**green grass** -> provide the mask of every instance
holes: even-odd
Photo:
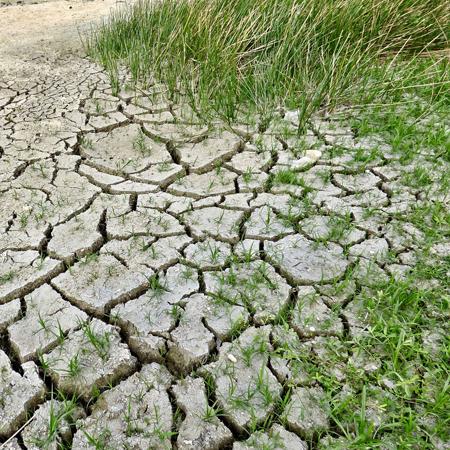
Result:
[[[448,308],[448,300],[444,291],[448,279],[442,281],[444,287],[431,289],[418,287],[413,279],[419,275],[418,270],[411,278],[401,282],[392,280],[378,286],[376,295],[371,292],[361,297],[367,311],[370,325],[366,334],[351,341],[353,354],[362,353],[366,358],[381,362],[379,368],[369,374],[357,368],[347,367],[351,395],[336,395],[333,399],[333,418],[339,432],[348,438],[348,448],[378,448],[381,437],[396,433],[393,437],[398,448],[434,448],[433,441],[440,439],[445,442],[448,438],[448,414],[444,411],[450,399],[449,395],[448,340],[448,328],[444,323]],[[430,349],[424,345],[424,339],[437,330],[443,333],[444,340],[435,346],[435,353],[430,353]],[[382,419],[380,426],[374,426],[372,413],[375,404]],[[329,393],[336,388],[328,374],[321,377],[321,382],[329,385]],[[437,266],[435,271],[429,278],[439,280],[441,271]],[[435,314],[430,314],[431,306],[436,309]]]
[[[410,210],[388,214],[395,221],[412,223],[424,236],[415,252],[418,260],[412,274],[404,279],[376,280],[375,272],[359,278],[349,269],[346,280],[357,284],[356,298],[348,298],[349,304],[337,305],[336,313],[346,315],[353,302],[361,302],[367,328],[360,336],[347,330],[342,337],[329,338],[308,348],[304,339],[298,341],[298,349],[290,341],[275,343],[273,351],[258,344],[234,352],[248,367],[259,353],[288,360],[292,371],[323,387],[331,406],[331,429],[326,433],[330,442],[314,441],[312,449],[362,449],[389,448],[386,443],[392,441],[398,449],[432,449],[449,440],[449,362],[448,317],[450,260],[433,256],[429,247],[450,237],[450,214],[439,194],[449,193],[450,141],[448,131],[450,97],[448,56],[439,50],[448,49],[450,9],[442,0],[166,0],[141,3],[115,14],[85,40],[88,53],[103,64],[109,72],[115,88],[119,90],[118,68],[127,67],[135,84],[164,83],[171,99],[188,102],[205,122],[218,116],[231,121],[254,117],[267,128],[276,107],[300,110],[299,130],[316,111],[336,109],[332,117],[351,127],[356,139],[379,137],[399,160],[399,184],[421,192],[420,201],[414,201]],[[211,300],[220,305],[243,304],[254,314],[261,288],[275,289],[263,268],[242,281],[234,259],[229,258],[228,269],[218,278],[219,288]],[[296,227],[300,218],[321,212],[308,196],[311,189],[299,173],[288,168],[271,175],[267,185],[297,185],[303,193],[295,202],[304,212],[284,218]],[[356,149],[335,146],[328,150],[331,157],[354,155],[348,166],[362,173],[369,164],[392,153],[381,148]],[[340,240],[355,222],[350,216],[335,214],[330,220],[330,233],[322,242]],[[264,373],[255,371],[257,390],[267,404],[282,404],[267,389]],[[289,306],[269,321],[290,330],[293,309]],[[234,342],[250,324],[242,318],[233,325],[230,336]],[[257,426],[266,431],[272,421],[281,422],[283,407],[265,424]],[[365,220],[378,215],[377,207],[367,207]],[[231,395],[237,409],[249,400]],[[216,410],[206,409],[204,420],[213,419]],[[177,306],[170,312],[176,320],[182,310]],[[288,399],[291,387],[287,381],[283,398]],[[151,281],[153,291],[160,289],[157,278]],[[427,339],[437,335],[444,336],[440,341]],[[324,170],[324,182],[332,176]],[[373,370],[363,367],[373,361]],[[211,248],[211,260],[218,258]]]
[[[276,106],[299,109],[301,125],[313,112],[340,104],[383,103],[396,101],[417,86],[426,87],[437,98],[448,85],[447,59],[441,55],[423,59],[417,56],[447,48],[449,37],[450,9],[440,0],[235,0],[161,0],[157,1],[140,1],[133,6],[115,13],[98,29],[93,31],[85,40],[88,53],[102,63],[110,73],[115,88],[119,90],[118,67],[126,66],[135,82],[151,83],[154,79],[161,80],[168,88],[171,96],[181,95],[205,118],[218,115],[232,121],[244,110],[270,116]]]

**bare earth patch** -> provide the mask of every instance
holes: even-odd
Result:
[[[438,224],[438,206],[450,207],[444,178],[449,166],[423,147],[421,155],[407,164],[382,136],[362,140],[352,127],[333,116],[312,118],[305,138],[296,137],[295,111],[276,113],[266,131],[235,132],[220,124],[208,130],[193,113],[184,118],[158,85],[142,93],[123,90],[114,96],[108,77],[98,66],[83,57],[77,33],[108,13],[115,1],[53,2],[0,7],[0,358],[0,448],[55,448],[62,443],[70,448],[240,449],[279,448],[293,449],[350,448],[342,430],[355,433],[355,424],[347,417],[360,417],[364,394],[365,423],[377,428],[392,422],[397,413],[394,397],[404,385],[379,342],[371,340],[381,325],[374,320],[374,311],[385,313],[382,301],[394,286],[402,286],[431,240],[426,264],[437,267],[449,258],[448,242],[421,229],[430,216]],[[432,298],[422,298],[419,306],[434,322],[411,325],[411,340],[420,337],[422,357],[440,359],[446,316]],[[433,371],[423,372],[417,356],[408,355],[409,382],[432,388]],[[433,436],[433,418],[424,413],[429,420],[422,426]],[[435,290],[442,279],[437,278],[422,285]],[[425,404],[418,402],[411,406],[419,413]],[[340,430],[335,421],[345,408]],[[447,444],[435,437],[436,446]]]

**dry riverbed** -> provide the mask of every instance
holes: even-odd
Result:
[[[429,237],[417,221],[416,206],[448,205],[448,194],[441,184],[448,167],[426,149],[407,165],[381,135],[359,136],[351,125],[337,117],[314,117],[304,138],[295,137],[297,118],[295,111],[277,113],[267,127],[245,122],[230,128],[203,125],[187,106],[170,103],[161,84],[138,94],[124,89],[114,96],[106,73],[84,57],[77,32],[107,14],[117,3],[107,0],[88,2],[55,2],[0,7],[0,449],[51,448],[56,441],[74,449],[150,449],[349,448],[343,430],[356,431],[351,420],[336,425],[342,406],[360,418],[364,392],[364,422],[375,428],[392,422],[402,381],[386,368],[386,354],[370,340],[375,326],[369,312],[393,284],[406,281]],[[440,358],[446,316],[432,301],[420,306],[433,320],[419,334],[431,358]],[[429,247],[428,263],[437,266],[449,256],[449,245],[444,236]],[[413,380],[425,385],[433,373],[423,372],[421,362],[412,358],[407,370]],[[430,181],[423,185],[410,177],[419,169],[426,170]],[[385,449],[395,448],[395,434],[380,434]],[[445,442],[433,437],[436,447]],[[355,344],[365,341],[369,348]]]

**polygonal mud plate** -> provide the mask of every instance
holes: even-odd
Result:
[[[154,363],[142,367],[141,371],[136,373],[115,387],[103,393],[96,402],[89,417],[77,424],[78,430],[74,437],[72,449],[85,449],[92,448],[93,441],[101,448],[117,449],[122,448],[166,450],[171,447],[172,423],[173,423],[171,403],[167,392],[172,381],[172,377],[165,367]]]
[[[322,244],[317,244],[310,241],[301,235],[297,235],[288,236],[276,242],[267,242],[266,247],[266,253],[268,258],[274,266],[279,267],[282,273],[295,284],[299,284],[328,283],[343,276],[349,264],[343,253],[343,248],[334,243]]]

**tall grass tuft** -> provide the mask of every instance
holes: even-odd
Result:
[[[155,78],[164,82],[173,94],[180,92],[190,98],[196,109],[208,114],[219,114],[231,121],[241,109],[254,109],[263,114],[281,105],[298,109],[305,120],[316,110],[342,104],[392,100],[394,93],[405,92],[410,85],[433,85],[448,87],[447,57],[434,58],[427,64],[416,64],[420,55],[448,48],[449,39],[450,9],[444,0],[167,0],[152,1],[146,0],[116,13],[86,40],[88,52],[105,66],[114,78],[118,67],[124,65],[130,70],[133,80],[142,83]],[[442,88],[432,92],[441,93]]]

